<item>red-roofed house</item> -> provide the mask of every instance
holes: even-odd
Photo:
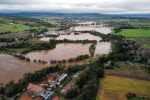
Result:
[[[54,77],[48,77],[48,81],[51,82],[55,81]]]
[[[40,88],[40,86],[29,83],[29,84],[27,88],[27,92],[31,92],[35,94],[34,95],[38,96],[45,91],[44,90],[41,86]]]
[[[59,100],[58,96],[56,96],[56,97],[51,100]]]
[[[54,72],[56,73],[51,73],[50,76],[58,78],[60,75],[58,72]]]

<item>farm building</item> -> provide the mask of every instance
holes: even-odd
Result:
[[[33,96],[38,96],[45,91],[44,90],[41,86],[40,88],[40,86],[29,83],[28,87],[27,88],[27,92],[29,93],[33,93],[35,95]]]
[[[61,84],[61,83],[68,75],[64,73],[65,74],[63,74],[57,79],[57,83],[55,84],[59,85]]]

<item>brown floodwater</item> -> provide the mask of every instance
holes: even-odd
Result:
[[[9,82],[10,80],[14,80],[15,82],[18,81],[21,77],[22,79],[23,74],[29,72],[33,72],[40,69],[44,67],[44,65],[42,64],[38,64],[30,62],[25,62],[27,61],[20,60],[15,57],[9,55],[1,54],[0,55],[0,83],[4,83],[5,84]]]
[[[108,34],[112,32],[110,27],[106,27],[102,25],[98,25],[94,26],[79,26],[72,28],[73,30],[78,31],[96,31],[104,34]]]
[[[95,51],[95,55],[99,54],[97,55],[106,54],[107,54],[111,52],[111,42],[97,42],[97,43]]]
[[[38,50],[32,51],[24,55],[24,56],[28,57],[33,61],[34,59],[39,60],[39,59],[42,60],[50,62],[48,61],[53,60],[59,60],[72,58],[76,57],[80,55],[89,54],[89,46],[91,45],[90,43],[86,44],[76,43],[60,43],[55,46],[57,47],[51,50]],[[109,42],[98,42],[96,46],[95,55],[100,54],[109,54],[107,53],[111,52],[111,43]]]
[[[22,79],[23,74],[29,72],[33,72],[37,70],[39,70],[45,67],[46,65],[41,64],[37,63],[29,62],[24,61],[12,56],[3,54],[0,54],[0,83],[4,83],[5,84],[9,82],[11,80],[18,81],[21,77]],[[37,60],[45,60],[43,61],[58,60],[67,59],[79,56],[79,55],[88,54],[89,54],[89,46],[91,45],[90,43],[86,44],[76,43],[60,43],[55,46],[57,47],[51,50],[38,50],[32,51],[24,55],[32,60],[36,59]],[[111,52],[111,43],[109,42],[98,42],[96,48],[95,55],[100,54],[109,54],[107,53]],[[79,63],[81,63],[80,61]]]
[[[73,40],[87,40],[85,39],[91,40],[95,40],[100,41],[101,39],[101,37],[95,36],[89,33],[83,33],[76,35],[74,35],[74,33],[69,34],[71,35],[61,35],[58,37],[54,39],[58,40],[62,40],[66,39]],[[48,37],[44,37],[39,40],[44,41],[50,41],[48,40],[53,39],[55,38]]]
[[[50,62],[48,61],[53,60],[59,60],[72,58],[76,57],[80,55],[89,54],[89,46],[92,44],[88,44],[74,43],[60,43],[55,46],[57,47],[51,50],[38,50],[32,51],[26,54],[25,55],[25,56],[30,58],[33,62],[34,59],[39,60],[39,59],[42,60]]]

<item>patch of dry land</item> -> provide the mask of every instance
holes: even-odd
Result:
[[[102,80],[100,81],[99,90],[97,96],[97,100],[126,100],[126,94],[129,92],[136,93],[136,94],[141,96],[150,97],[150,81],[138,80],[129,78],[125,78],[113,76],[107,76]]]

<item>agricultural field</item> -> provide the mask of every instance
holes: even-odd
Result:
[[[122,35],[126,37],[127,38],[131,37],[132,38],[146,38],[150,37],[150,29],[122,29],[121,31],[117,33],[112,33],[115,35]]]
[[[35,39],[29,39],[27,42],[31,44],[35,44],[44,43],[48,43],[48,41],[42,41],[37,38],[33,38]]]
[[[25,38],[29,36],[29,33],[20,32],[18,33],[8,34],[0,35],[0,38],[8,38],[6,39],[11,38]]]
[[[134,40],[139,46],[140,44],[140,48],[150,48],[150,38],[125,38],[128,40]]]
[[[99,90],[97,96],[97,100],[126,100],[126,94],[130,92],[133,93],[137,93],[135,94],[140,95],[146,97],[150,97],[150,81],[139,80],[128,78],[124,78],[112,76],[107,76],[102,80],[101,81],[99,86]]]
[[[0,32],[9,32],[7,31],[14,32],[22,32],[22,31],[30,29],[30,27],[25,25],[19,24],[14,24],[10,23],[12,24],[6,24],[0,25]]]
[[[133,65],[126,64],[125,62],[118,62],[119,65],[120,63],[120,67],[114,67],[114,69],[105,69],[105,72],[106,76],[110,76],[108,75],[115,76],[119,76],[132,78],[139,79],[150,80],[150,75],[145,69],[145,67],[146,65],[138,63],[133,63],[135,62],[132,63]]]
[[[136,22],[129,22],[129,24],[135,27],[139,27],[142,26],[147,27],[145,26],[149,27],[150,26],[150,22],[149,21],[145,22],[140,21],[142,22],[139,21],[139,22],[134,21]]]

